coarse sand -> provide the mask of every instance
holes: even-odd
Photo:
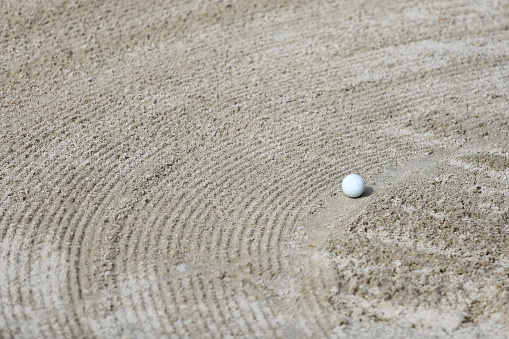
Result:
[[[0,338],[509,338],[509,5],[507,1],[373,1],[304,1],[22,0],[1,0],[0,5]],[[341,180],[349,173],[361,174],[368,188],[361,198],[350,199],[341,192]]]

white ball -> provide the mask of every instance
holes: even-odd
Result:
[[[358,197],[362,195],[365,189],[365,185],[364,181],[361,176],[360,176],[356,174],[350,174],[343,179],[342,184],[342,189],[345,194],[349,197],[354,198]]]

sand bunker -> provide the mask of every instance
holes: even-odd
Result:
[[[21,1],[0,1],[0,338],[86,338],[235,337],[284,338],[353,337],[358,338],[509,337],[509,8],[504,2],[486,1],[427,2],[327,1]],[[349,199],[341,193],[341,180],[351,172],[364,177],[368,189],[360,199]]]

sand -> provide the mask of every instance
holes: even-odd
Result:
[[[509,338],[509,7],[505,1],[334,1],[81,1],[29,1],[5,0],[0,2],[0,338],[208,338],[231,337],[260,338],[450,338]],[[362,174],[368,187],[362,198],[350,199],[341,193],[341,181],[348,173]]]

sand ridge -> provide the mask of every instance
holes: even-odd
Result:
[[[509,97],[509,7],[497,1],[403,2],[292,1],[125,1],[4,1],[0,5],[0,338],[176,337],[354,337],[358,338],[509,337]],[[352,171],[363,176],[369,189],[362,198],[350,199],[341,194],[341,179]]]

